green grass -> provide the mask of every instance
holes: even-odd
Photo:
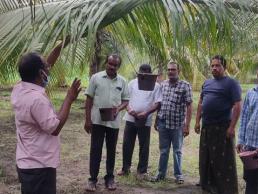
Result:
[[[254,85],[256,84],[241,84],[242,91],[245,92],[250,89],[256,86]]]
[[[4,177],[4,172],[2,167],[0,165],[0,178],[3,177]]]
[[[61,165],[58,169],[57,184],[60,193],[82,193],[90,173],[88,171],[89,163],[90,135],[86,134],[83,128],[84,124],[84,105],[85,97],[82,91],[77,100],[72,106],[71,114],[61,133]],[[19,186],[15,169],[15,149],[16,139],[14,121],[14,117],[10,103],[10,89],[0,89],[0,143],[0,185],[3,184],[9,189],[10,193],[19,193]],[[136,187],[163,190],[173,191],[178,187],[173,183],[172,151],[170,155],[168,167],[168,180],[155,184],[145,181],[138,181],[135,176],[136,172],[138,157],[138,142],[137,140],[134,152],[132,164],[132,174],[127,177],[117,177],[120,186],[131,188]],[[192,185],[199,180],[198,171],[198,161],[199,135],[195,134],[192,129],[190,135],[184,140],[183,155],[183,172],[189,185]],[[148,170],[150,175],[153,176],[157,173],[159,158],[159,150],[158,133],[152,128],[150,145],[149,168]],[[124,123],[123,121],[120,129],[117,147],[116,164],[115,171],[121,170],[122,165],[122,142]],[[58,111],[66,94],[66,89],[56,89],[51,92],[51,100]],[[244,184],[242,178],[242,164],[237,156],[237,165],[240,187],[243,191]],[[193,117],[190,128],[193,129],[197,105],[199,97],[199,92],[194,92],[194,106]],[[105,176],[105,163],[106,151],[104,146],[99,178]],[[243,97],[248,89],[253,87],[253,85],[243,85]]]

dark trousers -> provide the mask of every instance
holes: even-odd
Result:
[[[238,194],[238,186],[236,165],[234,139],[226,137],[226,132],[230,123],[219,123],[221,124],[207,125],[202,127],[200,141],[199,160],[200,182],[202,189],[210,191],[214,193],[221,194]]]
[[[118,136],[119,129],[116,129],[107,127],[100,125],[93,125],[91,136],[90,160],[90,176],[92,176],[88,179],[94,182],[97,182],[97,179],[99,171],[102,154],[102,149],[104,140],[105,138],[107,154],[106,161],[106,172],[105,181],[107,181],[114,178],[113,171],[114,173],[115,160],[116,148]]]
[[[150,127],[146,126],[140,128],[135,126],[135,123],[127,121],[126,122],[123,140],[123,166],[122,170],[126,172],[128,172],[131,166],[133,152],[135,143],[136,137],[138,134],[139,146],[139,160],[137,170],[138,173],[146,173],[147,171],[149,154],[150,134]]]
[[[245,194],[258,194],[258,169],[250,170],[248,170],[244,169],[244,179],[246,182],[246,189]]]
[[[26,169],[21,169],[17,167],[18,177],[21,184],[21,193],[24,194],[56,194],[56,169],[54,168],[46,168]]]

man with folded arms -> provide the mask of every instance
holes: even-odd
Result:
[[[246,95],[242,109],[242,111],[240,121],[240,126],[238,134],[238,140],[237,151],[238,153],[246,151],[256,151],[257,158],[258,156],[258,88],[256,85],[256,87],[248,91]],[[246,182],[246,189],[245,194],[258,194],[258,168],[256,169],[248,169],[244,168],[244,179]],[[258,76],[258,70],[257,72],[257,78]],[[258,158],[257,161],[258,163]]]
[[[123,165],[122,170],[118,172],[118,175],[122,176],[130,173],[131,162],[136,138],[138,135],[139,143],[139,161],[137,169],[137,177],[140,179],[144,178],[147,172],[149,155],[150,134],[152,119],[152,113],[157,110],[160,105],[162,98],[159,84],[156,82],[153,91],[149,91],[139,90],[138,79],[133,79],[128,85],[130,98],[129,103],[127,107],[127,111],[124,117],[126,124],[124,132],[123,143]],[[151,66],[148,64],[142,64],[139,69],[139,73],[152,73]]]
[[[115,164],[116,146],[117,142],[120,123],[120,116],[119,112],[123,110],[127,106],[129,98],[127,83],[123,77],[117,74],[117,70],[118,70],[122,62],[120,57],[116,53],[111,55],[107,56],[105,64],[106,64],[106,70],[99,72],[95,74],[91,77],[89,85],[86,91],[87,98],[86,101],[86,119],[84,127],[87,133],[91,133],[90,163],[90,177],[88,181],[87,191],[95,191],[98,179],[97,179],[99,171],[102,152],[103,143],[105,138],[106,144],[107,153],[106,162],[106,168],[105,185],[108,190],[115,190],[116,186],[114,180],[114,175],[113,173]],[[102,121],[99,109],[101,108],[114,108],[116,118],[112,121]]]

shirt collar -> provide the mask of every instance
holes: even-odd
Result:
[[[102,77],[105,78],[113,80],[117,80],[118,75],[117,77],[116,75],[116,77],[112,79],[107,75],[106,71],[104,71]]]
[[[38,92],[45,93],[45,88],[40,86],[33,83],[21,81],[22,82],[20,82],[22,87],[26,89],[40,91]]]
[[[179,78],[176,83],[172,84],[169,80],[168,78],[168,85],[171,87],[177,87],[179,82]]]

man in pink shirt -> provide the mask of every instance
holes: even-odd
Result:
[[[11,96],[11,100],[15,114],[15,121],[17,132],[17,140],[16,159],[18,176],[21,183],[21,194],[56,194],[56,169],[59,165],[60,161],[60,144],[58,135],[65,123],[68,117],[70,111],[71,105],[76,99],[81,89],[80,86],[80,80],[75,79],[69,89],[59,112],[56,113],[48,97],[45,92],[45,88],[48,82],[50,65],[56,61],[57,57],[53,51],[47,61],[37,53],[28,53],[21,57],[18,66],[20,77],[23,80],[14,86]]]

